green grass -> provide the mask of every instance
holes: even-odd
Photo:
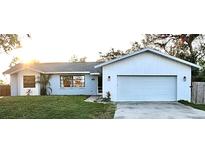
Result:
[[[111,104],[106,104],[88,103],[83,100],[87,97],[85,96],[18,96],[16,97],[0,97],[0,119],[112,119],[114,116],[115,109],[115,105]]]
[[[190,106],[197,109],[204,110],[205,112],[205,104],[194,104],[194,103],[182,100],[179,101],[179,102],[185,105]]]

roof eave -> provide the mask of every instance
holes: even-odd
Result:
[[[90,72],[88,71],[79,71],[71,72],[73,71],[67,72],[66,71],[64,72],[60,71],[62,72],[44,72],[44,74],[90,74]]]
[[[90,73],[90,75],[100,75],[102,73]]]
[[[95,66],[95,68],[99,68],[113,63],[129,57],[142,53],[146,51],[150,51],[159,55],[163,56],[167,58],[169,58],[176,61],[192,67],[193,68],[201,69],[201,66],[200,66],[196,64],[191,63],[187,61],[181,59],[170,55],[166,55],[163,53],[154,49],[148,48],[146,48],[141,50],[137,52],[136,52],[123,56],[119,58],[114,59],[110,61],[108,61],[106,62]]]
[[[202,69],[202,67],[198,65],[194,65],[196,66],[191,66],[192,69]]]

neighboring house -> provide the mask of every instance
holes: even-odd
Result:
[[[51,86],[53,95],[96,95],[100,93],[98,90],[102,85],[103,97],[106,97],[106,93],[110,92],[112,101],[176,101],[181,99],[190,101],[191,95],[191,70],[200,68],[200,66],[152,49],[143,49],[110,61],[102,63],[93,62],[79,63],[43,63],[30,66],[20,64],[4,72],[6,74],[10,74],[11,78],[11,92],[12,96],[19,95],[26,95],[26,90],[31,89],[34,95],[40,95],[40,86],[35,81],[40,74],[51,74]]]

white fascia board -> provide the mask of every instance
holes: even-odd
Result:
[[[184,64],[197,68],[201,69],[200,68],[202,67],[198,65],[187,61],[181,59],[167,54],[161,52],[156,50],[150,49],[148,49],[154,53],[159,54],[160,55],[171,59]]]
[[[89,74],[91,72],[45,72],[42,74]]]
[[[100,73],[90,73],[90,75],[100,75]]]
[[[167,54],[163,53],[160,51],[158,51],[154,49],[148,48],[144,48],[146,49],[143,49],[139,51],[134,52],[130,54],[117,58],[106,62],[95,66],[95,68],[104,67],[102,66],[108,65],[117,61],[119,61],[126,58],[136,55],[140,54],[144,52],[149,51],[155,54],[157,54],[165,57],[176,61],[182,63],[186,65],[188,65],[192,67],[200,69],[201,67],[199,65],[195,64],[189,62],[178,58]]]
[[[19,69],[9,74],[13,74],[26,69],[32,70],[32,71],[44,74],[89,74],[91,73],[87,71],[81,72],[45,72],[34,69],[29,67],[30,68],[25,68]]]

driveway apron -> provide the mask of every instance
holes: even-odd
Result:
[[[116,119],[205,119],[205,111],[200,110],[192,108],[193,107],[186,106],[180,103],[176,102],[129,102],[125,102],[121,103],[117,103],[117,108],[114,117]]]

